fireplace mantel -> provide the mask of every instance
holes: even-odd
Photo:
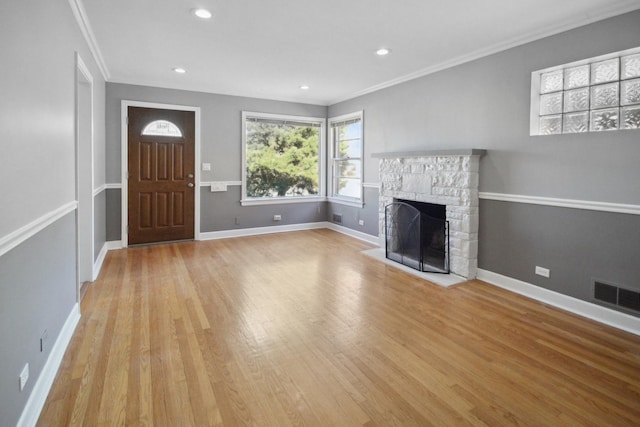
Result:
[[[487,150],[483,149],[449,149],[445,150],[435,150],[417,151],[395,152],[374,153],[370,156],[374,158],[403,158],[422,157],[445,156],[472,156],[476,155],[481,157],[486,154]]]
[[[446,206],[446,218],[449,223],[450,239],[450,273],[469,279],[475,278],[477,270],[479,208],[479,171],[480,157],[487,153],[484,149],[452,149],[447,150],[415,151],[376,153],[371,156],[379,159],[380,187],[379,202],[379,235],[381,239],[381,247],[385,246],[385,207],[397,199],[409,200],[437,204]]]

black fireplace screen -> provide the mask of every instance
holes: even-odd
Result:
[[[417,207],[417,203],[393,202],[385,207],[386,257],[407,266],[423,272],[449,273],[449,223],[444,219],[433,217]]]

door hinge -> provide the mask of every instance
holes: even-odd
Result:
[[[129,125],[129,118],[130,117],[126,116],[126,124]]]

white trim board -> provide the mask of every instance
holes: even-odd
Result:
[[[119,241],[109,241],[105,242],[108,251],[115,250],[123,249],[124,248],[121,241],[117,240]]]
[[[58,220],[77,209],[77,201],[73,201],[67,203],[56,209],[49,212],[17,230],[5,236],[0,239],[0,257],[8,252]]]
[[[581,200],[544,197],[513,194],[485,192],[479,192],[479,199],[531,204],[570,208],[627,214],[640,215],[640,205],[603,202]]]
[[[94,198],[107,189],[107,185],[105,184],[102,185],[98,187],[93,190],[93,196]]]
[[[69,4],[81,32],[86,42],[100,72],[106,82],[111,77],[94,34],[87,15],[81,0],[69,0]]]
[[[76,219],[76,233],[77,263],[76,270],[78,286],[77,291],[78,302],[80,297],[80,283],[93,279],[94,258],[93,260],[95,240],[94,232],[95,228],[95,201],[96,193],[94,173],[95,168],[94,149],[94,92],[93,77],[79,53],[76,51],[75,110],[75,161],[76,176],[75,189],[76,199],[78,203]],[[88,84],[88,100],[85,92],[80,89],[87,87]]]
[[[375,236],[352,229],[347,227],[341,226],[337,224],[329,222],[324,222],[325,227],[332,230],[355,238],[366,242],[379,247],[379,237]]]
[[[499,287],[553,306],[590,319],[625,331],[640,336],[640,318],[636,317],[601,306],[536,286],[532,284],[489,271],[481,269],[478,270],[476,278]]]
[[[55,342],[39,376],[29,397],[18,422],[16,427],[28,427],[35,426],[46,401],[48,395],[62,361],[65,353],[81,316],[79,303],[75,303],[64,324]]]
[[[557,198],[503,193],[487,192],[479,192],[479,199],[541,205],[599,211],[617,213],[640,215],[640,205],[636,204],[629,204],[593,201],[575,199]],[[374,188],[380,190],[382,184],[374,182],[363,182],[362,186],[365,188]]]
[[[105,243],[101,249],[99,254],[97,258],[94,263],[92,281],[98,280],[97,279],[100,273],[103,263],[106,257],[106,255],[109,250],[109,246],[106,241]]]
[[[227,238],[243,237],[267,234],[317,229],[326,228],[358,239],[377,246],[379,242],[377,237],[328,222],[317,222],[313,223],[309,223],[295,224],[276,226],[259,227],[209,232],[205,232],[201,233],[201,240],[211,240]]]
[[[201,187],[204,187],[214,185],[238,186],[239,186],[243,185],[241,181],[204,181],[197,184]]]
[[[316,223],[309,223],[295,224],[276,226],[257,227],[209,232],[204,232],[200,233],[200,240],[214,240],[218,239],[242,237],[253,236],[267,234],[316,229],[322,228],[326,228],[326,224],[323,222],[318,222]]]

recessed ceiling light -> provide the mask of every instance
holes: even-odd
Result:
[[[172,69],[175,73],[182,74],[186,73],[186,69],[185,69],[181,67],[176,67]]]
[[[376,53],[379,56],[383,56],[388,55],[391,51],[390,49],[386,48],[381,48],[377,50]]]
[[[303,85],[301,85],[300,88],[302,90],[309,90],[310,88],[311,87],[305,84]]]
[[[196,17],[203,19],[209,19],[212,17],[212,13],[208,10],[206,9],[201,8],[197,9],[193,9],[192,12]]]

